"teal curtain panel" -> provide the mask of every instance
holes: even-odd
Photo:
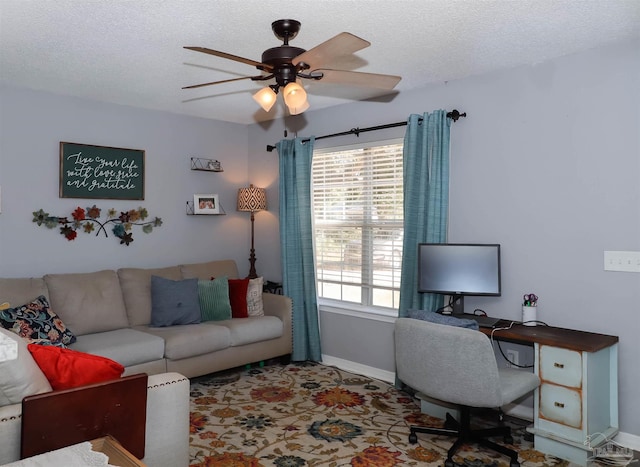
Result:
[[[299,137],[293,140],[281,140],[276,146],[279,156],[279,203],[280,215],[279,219],[283,278],[283,292],[293,300],[293,344],[292,361],[321,361],[321,351],[314,257],[311,203],[311,169],[315,137],[311,138],[303,143]]]

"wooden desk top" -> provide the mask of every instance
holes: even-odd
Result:
[[[536,343],[579,351],[595,352],[615,344],[619,341],[618,336],[615,336],[563,328],[548,326],[525,326],[516,322],[510,329],[499,329],[503,327],[508,328],[511,322],[506,320],[497,323],[497,329],[485,328],[479,328],[482,332],[489,336],[493,335],[493,339],[508,341],[523,344],[532,344]]]

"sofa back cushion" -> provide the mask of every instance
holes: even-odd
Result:
[[[51,306],[70,330],[77,335],[83,335],[129,327],[123,298],[116,272],[111,269],[90,273],[68,274],[52,274],[44,276],[49,293]]]
[[[203,280],[209,280],[213,277],[221,277],[225,276],[229,279],[238,279],[238,271],[237,266],[234,260],[218,260],[207,262],[189,264],[180,266],[182,274],[182,278],[186,279],[195,278]]]
[[[29,302],[42,295],[49,298],[47,287],[43,278],[10,278],[8,279],[0,279],[0,303],[8,303],[12,306],[18,306]]]
[[[151,269],[133,268],[125,268],[119,269],[117,273],[120,283],[129,322],[132,326],[149,325],[151,321],[152,300],[151,297],[151,275],[173,280],[178,280],[182,279],[180,266],[174,266],[172,267]]]

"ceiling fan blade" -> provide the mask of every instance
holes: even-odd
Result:
[[[350,71],[326,69],[315,69],[312,74],[320,72],[324,75],[319,81],[323,83],[335,83],[344,85],[348,85],[370,87],[386,90],[392,90],[401,80],[401,76]]]
[[[191,89],[196,88],[213,85],[243,80],[252,79],[257,78],[258,79],[261,77],[239,77],[241,78],[236,78],[228,79],[217,81],[205,83],[193,85],[182,87],[182,89]]]
[[[272,71],[273,67],[270,65],[234,55],[228,53],[206,48],[202,47],[196,47],[184,46],[185,49],[191,50],[208,54],[231,60],[246,64],[251,65],[263,70],[268,71]]]
[[[343,32],[330,39],[295,57],[292,61],[295,66],[301,62],[308,64],[311,69],[320,67],[328,63],[335,57],[352,54],[371,45],[371,43],[348,32]]]

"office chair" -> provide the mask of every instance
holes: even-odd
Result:
[[[395,351],[397,378],[405,384],[429,397],[460,406],[460,421],[448,415],[444,428],[420,427],[414,426],[410,428],[409,442],[413,444],[417,442],[417,433],[454,436],[458,438],[448,452],[444,467],[454,467],[453,456],[463,443],[474,442],[510,457],[510,467],[519,467],[518,452],[486,439],[500,435],[510,445],[513,441],[508,425],[482,429],[472,429],[470,425],[470,408],[498,408],[523,396],[539,386],[541,380],[533,373],[512,369],[499,369],[490,340],[485,334],[475,330],[407,318],[398,318],[395,325]]]

